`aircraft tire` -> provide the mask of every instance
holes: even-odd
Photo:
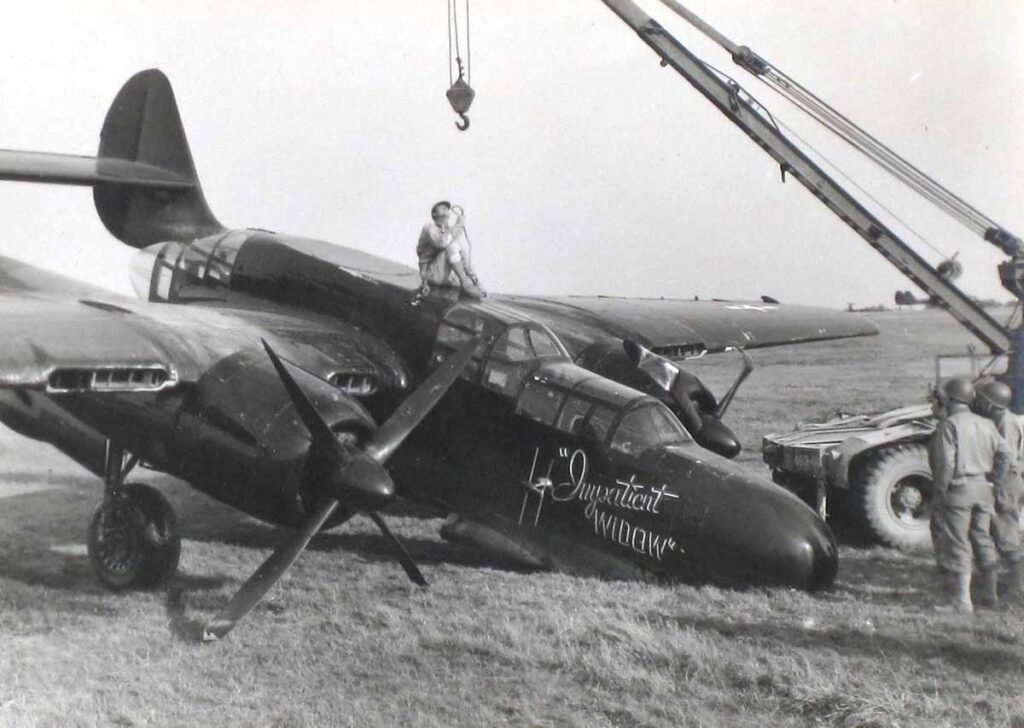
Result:
[[[930,546],[931,540],[929,527],[931,475],[925,444],[912,443],[882,448],[871,454],[852,484],[853,492],[852,505],[861,524],[869,536],[886,545],[901,549],[916,549]]]
[[[88,536],[88,553],[99,580],[107,587],[115,591],[136,588],[153,588],[163,583],[176,573],[180,554],[180,536],[174,511],[164,496],[153,487],[138,483],[125,485],[117,496],[101,501],[97,506],[90,520]]]

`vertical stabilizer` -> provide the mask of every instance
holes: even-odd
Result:
[[[172,187],[125,182],[97,181],[94,185],[94,199],[98,214],[106,227],[115,237],[132,246],[141,248],[157,242],[173,240],[185,242],[225,230],[207,206],[198,180],[170,83],[161,70],[149,69],[136,74],[126,82],[114,100],[103,125],[97,163],[102,177],[104,165],[115,166],[123,160],[171,173],[187,182],[186,186]]]

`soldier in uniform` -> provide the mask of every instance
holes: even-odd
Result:
[[[991,529],[997,551],[1008,564],[1010,571],[1008,593],[1019,599],[1023,593],[1021,561],[1022,557],[1021,536],[1019,524],[1021,504],[1024,499],[1024,480],[1021,475],[1024,464],[1024,427],[1016,416],[1008,410],[1012,397],[1011,388],[1000,381],[990,380],[976,387],[976,409],[983,415],[991,419],[1004,439],[1010,451],[1009,471],[1003,479],[995,483],[994,494],[994,512]]]
[[[986,599],[995,604],[998,557],[990,531],[994,504],[993,483],[1005,479],[1010,459],[1009,449],[991,421],[972,412],[970,406],[975,397],[974,387],[967,378],[952,378],[943,385],[945,417],[940,420],[930,444],[930,460],[934,482],[933,501],[933,527],[935,555],[940,569],[949,574],[952,607],[959,612],[972,613],[971,588],[972,567],[977,565]]]

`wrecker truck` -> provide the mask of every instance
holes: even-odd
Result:
[[[1024,413],[1024,328],[1021,324],[1020,305],[1024,298],[1024,247],[1019,239],[890,149],[841,113],[747,47],[737,45],[674,0],[660,1],[729,52],[735,63],[754,75],[963,225],[1002,250],[1008,258],[998,266],[1001,283],[1018,301],[1012,324],[1002,324],[955,285],[951,260],[934,267],[784,135],[771,115],[733,79],[706,64],[630,0],[603,0],[660,58],[661,65],[673,68],[780,165],[783,181],[788,175],[808,189],[817,199],[929,296],[930,303],[943,307],[990,351],[993,364],[984,368],[1011,386],[1013,393],[1012,411]],[[776,482],[797,494],[826,516],[831,496],[844,494],[834,501],[844,504],[869,537],[898,548],[928,544],[931,482],[925,446],[937,423],[927,403],[872,415],[841,415],[827,422],[800,425],[795,432],[764,436],[763,457]]]

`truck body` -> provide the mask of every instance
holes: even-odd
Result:
[[[864,536],[889,546],[906,549],[929,546],[932,478],[927,455],[928,442],[938,423],[929,403],[921,403],[875,414],[853,414],[842,412],[823,422],[800,422],[792,432],[766,434],[762,441],[762,456],[775,482],[790,490],[814,507],[824,518],[828,515],[844,517]],[[976,379],[1006,368],[1003,357],[990,358],[982,365],[978,355],[943,355],[936,358],[935,387],[950,376],[961,375]],[[1012,385],[1012,378],[1004,374],[997,377]]]
[[[912,548],[930,543],[929,529],[931,478],[927,455],[927,443],[938,422],[929,404],[920,404],[874,414],[841,414],[824,422],[799,424],[793,432],[764,435],[762,447],[763,459],[771,470],[773,480],[798,495],[826,517],[838,502],[860,529],[882,543],[899,548]]]

